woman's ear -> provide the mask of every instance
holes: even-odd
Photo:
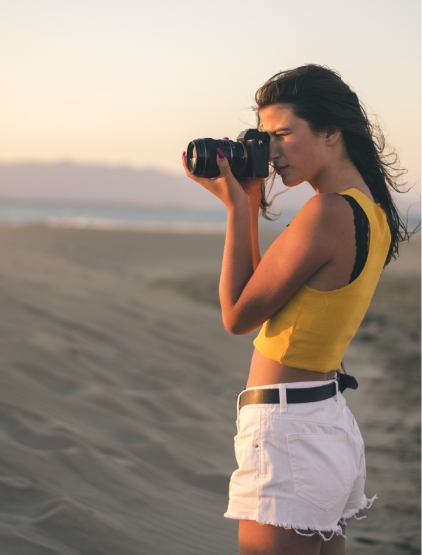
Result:
[[[341,130],[332,126],[326,128],[325,134],[326,142],[327,146],[331,146],[335,144],[340,139],[341,135]]]

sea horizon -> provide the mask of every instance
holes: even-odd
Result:
[[[86,204],[46,202],[4,201],[0,205],[0,224],[19,226],[35,224],[45,225],[49,227],[86,229],[171,231],[178,232],[223,233],[226,225],[226,213],[225,209],[164,206],[141,206]],[[260,226],[265,229],[283,229],[295,215],[296,211],[286,210],[272,222],[260,217]]]
[[[46,202],[34,201],[7,201],[0,202],[0,224],[13,226],[40,225],[55,228],[156,231],[166,231],[188,233],[223,233],[226,225],[226,209],[184,207],[176,206],[153,206],[81,203]],[[261,229],[267,231],[282,231],[296,215],[299,209],[287,208],[281,211],[279,207],[273,209],[275,220],[269,221],[260,216],[259,223]],[[409,211],[408,219],[410,229],[414,229],[420,221],[420,208]],[[401,214],[402,218],[406,220],[406,214]]]

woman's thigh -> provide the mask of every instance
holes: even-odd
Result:
[[[293,530],[271,525],[260,524],[255,521],[239,520],[239,555],[320,555],[320,551],[322,539],[317,533],[311,536],[302,536],[298,534]]]
[[[335,535],[328,541],[323,541],[319,534],[315,534],[311,536],[302,536],[293,530],[275,526],[260,524],[255,521],[239,520],[239,555],[345,555],[345,536]]]
[[[334,535],[331,540],[322,542],[320,551],[320,555],[345,555],[346,551],[344,531],[345,533],[345,528],[346,527],[342,526],[343,536],[339,535]]]

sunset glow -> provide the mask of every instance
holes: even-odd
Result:
[[[3,7],[0,28],[2,51],[2,132],[0,142],[0,162],[73,160],[77,162],[128,165],[139,168],[150,167],[180,173],[180,154],[190,140],[199,136],[220,137],[226,135],[233,137],[246,126],[255,124],[251,107],[255,90],[269,77],[278,71],[306,63],[318,63],[337,69],[370,108],[380,116],[390,142],[396,146],[412,180],[418,179],[420,171],[420,5],[416,0],[407,0],[405,5],[381,0],[344,2],[300,0],[288,3],[272,0],[257,3],[247,0],[240,5],[217,0],[211,6],[191,1],[182,3],[123,0],[119,2],[44,0],[34,3],[27,0],[18,0]]]

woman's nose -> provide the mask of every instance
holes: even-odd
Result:
[[[269,161],[272,162],[277,159],[280,155],[280,150],[279,145],[277,145],[275,140],[271,136],[269,147]]]

